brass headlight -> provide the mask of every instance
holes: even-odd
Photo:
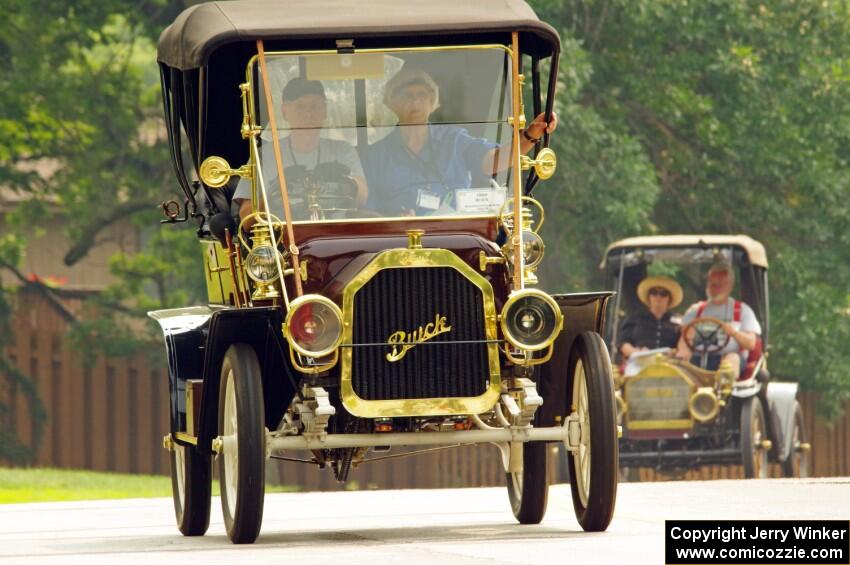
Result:
[[[716,395],[714,391],[711,387],[700,387],[690,398],[688,404],[689,411],[692,417],[699,422],[704,423],[714,419],[719,410],[719,403]]]
[[[541,236],[530,230],[523,230],[522,238],[523,258],[523,263],[526,268],[534,268],[542,261],[545,245]]]
[[[537,289],[523,289],[512,294],[503,307],[501,315],[501,328],[506,340],[515,347],[528,351],[538,351],[546,348],[554,342],[563,325],[563,317],[557,304],[551,296]]]
[[[275,255],[280,253],[270,245],[260,245],[252,249],[249,253],[245,261],[245,265],[248,276],[254,280],[261,283],[269,283],[278,279],[279,275]]]
[[[301,296],[291,302],[285,321],[285,333],[290,344],[297,352],[307,356],[317,358],[326,356],[334,352],[341,342],[343,325],[342,318],[342,313],[339,307],[328,298],[316,294]]]

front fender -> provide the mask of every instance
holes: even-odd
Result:
[[[773,439],[779,443],[778,457],[783,462],[788,456],[793,448],[791,444],[793,440],[794,412],[797,399],[798,383],[788,382],[771,382],[767,387],[767,394],[768,412],[773,422],[777,437]]]
[[[551,295],[559,306],[564,317],[564,328],[554,343],[553,355],[547,363],[541,365],[537,373],[538,392],[545,399],[539,411],[538,426],[545,427],[561,425],[561,419],[570,413],[570,408],[567,404],[567,393],[568,369],[570,354],[575,338],[580,334],[587,331],[603,332],[607,302],[615,294],[609,291]]]
[[[186,380],[191,379],[202,379],[204,372],[204,353],[210,321],[213,315],[219,308],[207,306],[196,306],[192,307],[161,310],[148,312],[148,316],[157,321],[163,332],[166,350],[169,380],[170,408],[170,429],[172,433],[185,430],[186,398]]]
[[[211,451],[211,442],[218,434],[218,418],[219,388],[223,359],[230,346],[236,343],[244,343],[250,345],[256,353],[262,372],[265,419],[265,427],[275,430],[294,396],[300,376],[296,374],[289,361],[288,344],[281,334],[282,316],[279,306],[245,309],[231,309],[218,311],[211,318],[205,351],[203,392],[198,424],[198,447],[206,451]]]

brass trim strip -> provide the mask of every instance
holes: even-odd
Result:
[[[276,167],[278,176],[288,239],[291,265],[295,271],[299,272],[299,256],[292,223],[292,218],[284,169],[282,162],[282,155],[276,122],[274,107],[266,63],[263,40],[258,39],[256,43],[257,47],[257,59],[261,67],[262,83],[267,105],[269,109],[269,126],[271,130]],[[300,297],[303,293],[301,282],[299,278],[295,277],[294,282],[296,297]],[[269,219],[269,231],[272,239],[274,239],[273,229]],[[289,302],[285,288],[283,288],[284,302]],[[282,274],[280,272],[281,286],[285,287]]]
[[[518,42],[518,32],[513,31],[512,36],[511,64],[512,84],[512,107],[513,121],[511,164],[513,169],[514,191],[514,232],[511,236],[511,242],[514,247],[513,263],[514,267],[513,278],[513,290],[520,290],[524,288],[524,261],[522,240],[521,213],[522,208],[521,167],[519,140],[521,108],[521,91],[518,70],[519,47]]]
[[[189,443],[193,445],[197,445],[198,441],[197,437],[184,432],[175,432],[175,438],[186,443]]]
[[[650,420],[628,421],[626,425],[629,430],[661,430],[674,429],[676,430],[689,429],[693,428],[693,421],[688,419],[677,419],[673,420]]]
[[[498,400],[501,389],[501,380],[496,323],[497,316],[493,290],[489,282],[452,252],[444,249],[392,249],[381,252],[354,278],[345,287],[343,293],[343,338],[341,350],[341,398],[344,406],[352,415],[370,418],[409,416],[479,414],[492,408]],[[485,333],[488,351],[489,381],[487,390],[481,395],[474,397],[402,399],[389,400],[365,400],[357,395],[352,385],[352,359],[353,347],[344,346],[353,344],[354,297],[363,286],[380,271],[391,268],[428,268],[433,267],[452,267],[480,289],[483,298]]]
[[[506,52],[511,57],[513,53],[513,48],[506,45],[495,43],[497,44],[455,45],[451,45],[420,47],[374,48],[354,49],[353,53],[394,53],[417,52],[456,51],[467,50],[500,49]],[[327,50],[276,51],[267,51],[266,55],[270,56],[293,55],[301,56],[304,55],[320,55],[324,54],[339,55],[338,51],[334,49]],[[251,76],[251,66],[256,63],[258,56],[254,55],[248,60],[246,71],[246,76],[250,82]]]
[[[413,217],[397,216],[370,218],[330,219],[321,221],[303,220],[295,220],[292,225],[296,226],[303,225],[361,223],[379,223],[383,224],[395,222],[409,224],[413,222],[419,223],[424,221],[428,222],[450,220],[463,220],[498,219],[498,212],[491,215],[459,215],[427,216],[417,216]]]

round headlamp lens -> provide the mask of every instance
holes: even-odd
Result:
[[[689,405],[692,416],[699,422],[705,422],[709,421],[715,417],[719,409],[718,401],[714,393],[711,389],[701,388],[690,399]]]
[[[524,230],[522,236],[523,259],[525,267],[536,267],[542,260],[545,246],[541,237],[535,232],[528,230]]]
[[[308,297],[299,304],[293,303],[287,322],[290,341],[296,350],[305,355],[319,357],[329,354],[338,346],[342,336],[342,324],[341,315],[338,307],[327,299],[312,299]]]
[[[534,351],[548,347],[554,340],[561,328],[562,322],[562,315],[554,301],[547,295],[541,292],[528,290],[508,300],[504,308],[502,318],[502,329],[508,342],[518,348]]]
[[[253,248],[248,255],[245,262],[247,273],[253,280],[266,283],[274,281],[278,278],[278,272],[275,258],[275,254],[278,253],[273,247],[265,245]]]

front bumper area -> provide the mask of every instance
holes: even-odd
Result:
[[[266,439],[267,448],[273,451],[296,450],[318,450],[336,448],[391,446],[451,445],[458,444],[465,445],[481,443],[552,441],[566,442],[568,446],[572,443],[570,439],[570,425],[549,428],[510,428],[506,429],[433,432],[387,433],[373,434],[341,434],[282,436],[269,432]],[[577,444],[577,435],[574,431],[573,438]]]
[[[619,457],[620,465],[626,467],[637,467],[670,468],[693,467],[712,464],[733,464],[741,462],[741,450],[737,448],[723,448],[719,449],[701,449],[651,450],[635,452],[620,451]]]

